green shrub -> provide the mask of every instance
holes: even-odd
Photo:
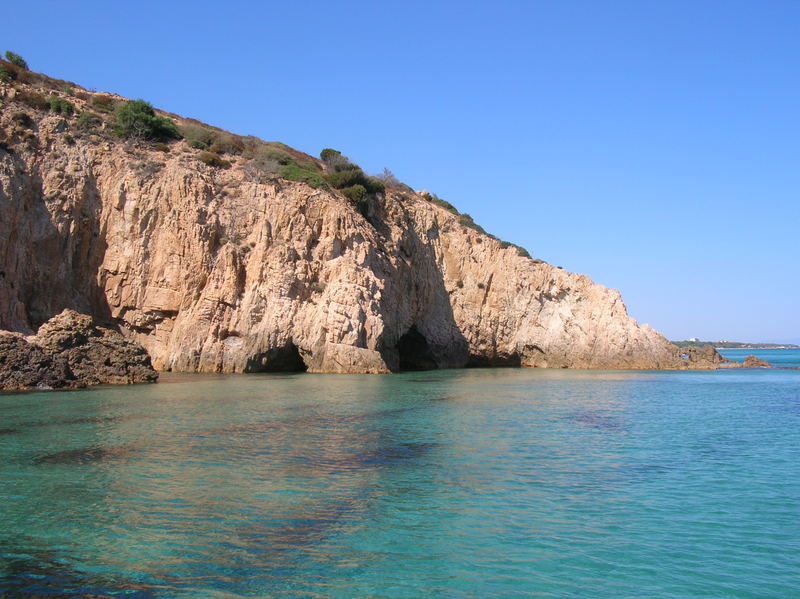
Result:
[[[426,193],[422,195],[424,199],[441,207],[458,216],[459,211],[450,203],[440,198],[435,194],[430,193]]]
[[[221,158],[218,154],[206,151],[202,151],[198,157],[200,161],[209,166],[217,168],[227,168],[231,166],[230,162]]]
[[[355,184],[359,184],[364,177],[363,172],[350,169],[329,174],[324,178],[335,188],[340,189],[351,186]]]
[[[178,129],[189,146],[197,149],[208,150],[217,139],[218,133],[206,127],[192,124],[187,124],[179,127]]]
[[[86,111],[82,111],[77,115],[76,125],[78,129],[86,131],[92,130],[100,126],[103,120],[96,114]]]
[[[74,113],[75,107],[72,103],[58,96],[52,95],[47,100],[51,111],[55,113],[70,116]]]
[[[342,157],[341,152],[331,148],[324,148],[320,153],[320,157],[324,162],[328,163],[337,160]]]
[[[174,122],[165,117],[156,115],[152,106],[144,100],[135,100],[126,102],[117,107],[115,114],[115,121],[112,130],[115,134],[121,137],[157,141],[168,141],[174,139],[180,139],[180,134]]]
[[[99,94],[91,97],[91,103],[94,108],[102,112],[107,112],[109,113],[113,111],[116,103],[115,97],[105,94]]]
[[[63,135],[64,142],[68,145],[75,145],[75,140],[74,138],[71,134],[67,133]]]
[[[16,78],[16,73],[9,69],[2,65],[0,65],[0,82],[5,83],[9,83]]]
[[[264,145],[260,145],[247,152],[246,156],[256,161],[274,161],[283,166],[291,164],[297,164],[294,158],[287,152],[274,146]],[[304,165],[305,170],[311,170]]]
[[[365,200],[367,195],[367,191],[365,187],[359,184],[358,184],[340,190],[350,202],[358,206],[362,204]]]
[[[342,189],[356,185],[363,186],[368,194],[381,193],[385,191],[385,187],[383,183],[377,179],[367,176],[357,165],[348,165],[351,167],[331,173],[324,177],[335,189]]]
[[[486,232],[481,226],[474,222],[473,218],[467,213],[463,213],[459,215],[458,221],[461,225],[465,227],[471,228],[482,234],[486,234]]]
[[[321,151],[320,156],[324,164],[327,171],[334,172],[351,168],[358,168],[358,166],[351,163],[351,161],[339,151],[331,148],[326,148]]]
[[[11,117],[14,122],[25,128],[31,128],[34,122],[32,118],[28,114],[24,112],[15,112]]]
[[[9,50],[8,49],[5,53],[6,60],[14,65],[23,69],[28,70],[28,66],[26,61],[19,55]]]
[[[282,167],[278,172],[278,176],[284,179],[306,183],[316,188],[329,188],[326,180],[320,174],[302,168],[295,164],[290,164]]]

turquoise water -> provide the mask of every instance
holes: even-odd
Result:
[[[800,371],[614,372],[509,369],[425,372],[385,376],[313,375],[167,376],[157,385],[0,396],[0,597],[32,597],[337,597],[409,598],[424,597],[793,597],[800,585]]]
[[[800,368],[800,349],[723,349],[718,351],[725,357],[733,361],[742,362],[747,355],[753,355],[769,362],[775,367],[792,368]]]

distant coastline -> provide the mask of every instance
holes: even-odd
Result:
[[[679,347],[698,347],[707,345],[711,345],[718,349],[757,349],[761,350],[770,349],[800,349],[800,346],[793,344],[759,343],[751,343],[728,341],[711,341],[686,340],[682,341],[673,341],[671,342]]]

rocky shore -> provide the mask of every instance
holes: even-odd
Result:
[[[51,389],[71,389],[100,384],[126,384],[157,381],[158,374],[152,367],[149,357],[140,345],[109,329],[96,326],[90,317],[70,310],[65,310],[41,326],[37,334],[27,338],[17,334],[0,331],[0,390]]]

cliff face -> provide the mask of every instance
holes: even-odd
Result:
[[[415,193],[392,190],[370,200],[360,212],[340,194],[273,177],[258,183],[247,179],[243,159],[234,157],[231,169],[212,168],[198,161],[196,151],[183,142],[171,143],[167,153],[151,145],[119,141],[96,135],[69,135],[72,125],[63,117],[17,105],[13,88],[3,86],[0,125],[8,132],[14,127],[11,114],[24,108],[34,119],[27,141],[17,136],[0,151],[0,328],[27,334],[66,307],[114,325],[147,348],[155,367],[162,370],[241,372],[306,368],[315,372],[386,372],[400,369],[486,365],[591,368],[677,368],[706,366],[682,360],[676,348],[653,330],[630,319],[618,292],[592,283],[590,279],[519,255],[516,249],[459,224],[457,217]]]

